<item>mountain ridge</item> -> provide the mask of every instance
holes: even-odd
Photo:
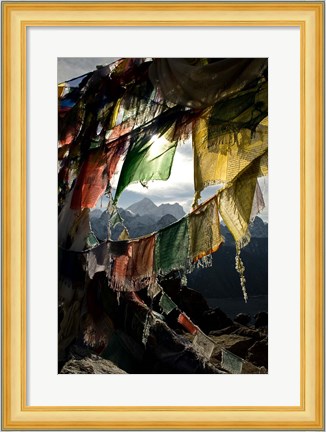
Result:
[[[152,201],[146,197],[141,200],[133,204],[125,209],[141,216],[145,215],[145,214],[153,216],[160,218],[166,214],[170,214],[176,218],[179,219],[183,217],[185,213],[181,205],[177,203],[172,204],[168,203],[163,203],[158,206]]]

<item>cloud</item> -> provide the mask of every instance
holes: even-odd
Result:
[[[104,57],[96,58],[71,58],[66,58],[58,58],[58,74],[57,79],[59,83],[72,79],[89,72],[95,70],[97,65],[106,65],[112,63],[119,58],[108,58]]]

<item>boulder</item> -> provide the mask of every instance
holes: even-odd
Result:
[[[255,315],[255,324],[254,324],[256,328],[265,327],[269,326],[268,325],[268,313],[266,312],[260,312]]]
[[[215,308],[204,312],[199,324],[203,331],[207,334],[214,330],[218,330],[226,328],[232,325],[233,323],[231,319],[219,308]]]
[[[189,316],[196,321],[200,320],[203,315],[210,309],[204,297],[199,292],[187,287],[182,286],[180,290],[178,305],[180,309],[186,313]]]
[[[257,366],[263,366],[267,368],[268,368],[268,341],[267,337],[261,341],[257,341],[249,348],[248,353],[247,359],[252,363]]]
[[[247,326],[248,326],[251,320],[251,316],[248,314],[243,313],[238,313],[234,319],[234,321],[242,325]]]

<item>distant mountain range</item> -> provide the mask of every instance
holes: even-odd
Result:
[[[173,204],[162,204],[158,206],[148,198],[145,198],[131,205],[126,209],[119,208],[119,213],[123,221],[129,232],[131,237],[135,237],[145,235],[158,230],[171,224],[177,220],[181,219],[185,214],[182,206],[177,203]],[[91,212],[91,224],[94,232],[98,239],[102,241],[107,238],[108,215],[104,210],[96,209]],[[256,217],[250,228],[252,237],[257,238],[268,238],[268,224],[264,222],[261,218]],[[223,223],[221,225],[221,231],[225,239],[227,244],[233,244],[233,240],[231,235]],[[116,240],[124,227],[120,224],[111,232],[111,237]]]
[[[183,208],[178,203],[172,204],[162,204],[158,206],[149,199],[145,198],[140,201],[133,204],[126,209],[119,208],[119,213],[123,221],[129,232],[131,237],[136,237],[148,234],[159,230],[171,224],[185,215]],[[107,239],[108,214],[98,209],[91,212],[91,224],[94,232],[100,241]],[[112,230],[111,238],[116,240],[123,229],[123,225],[119,224]]]
[[[235,244],[232,236],[222,222],[221,231],[226,241],[213,256],[213,266],[206,269],[195,269],[191,274],[187,275],[188,286],[200,292],[207,298],[220,298],[241,297],[242,293],[238,274],[235,269]],[[245,275],[247,282],[248,296],[267,295],[268,291],[268,224],[257,216],[250,227],[251,237],[250,243],[242,250],[241,255],[246,268]],[[157,231],[171,224],[185,215],[182,207],[178,204],[163,204],[156,206],[148,197],[130,206],[126,209],[118,209],[124,224],[127,228],[131,237],[137,237]],[[108,216],[106,212],[96,209],[91,212],[91,223],[93,231],[100,241],[104,241],[107,237]],[[112,230],[111,239],[117,240],[124,227],[119,224]]]

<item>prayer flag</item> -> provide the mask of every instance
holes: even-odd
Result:
[[[260,191],[259,185],[257,181],[257,177],[260,167],[260,160],[256,159],[233,183],[232,186],[222,189],[220,193],[219,210],[225,224],[233,236],[237,244],[241,247],[245,246],[249,242],[250,236],[248,228],[251,221],[255,215],[252,209],[256,207],[256,211],[260,211],[263,207],[263,203],[255,204],[257,201],[253,198],[257,197],[256,190]],[[257,195],[262,198],[261,191]]]
[[[124,228],[120,234],[118,240],[128,240],[130,238],[129,233],[127,229],[128,228]]]
[[[89,278],[92,279],[96,273],[104,271],[107,272],[109,271],[109,261],[110,263],[109,255],[109,251],[108,244],[105,242],[91,250],[87,253],[87,267]]]
[[[232,374],[241,374],[244,361],[244,360],[232,353],[224,349],[222,349],[222,356],[221,367],[226,370]]]
[[[248,87],[251,83],[261,76],[267,68],[268,62],[267,58],[238,58],[234,59],[230,58],[220,59],[211,62],[207,59],[171,58],[155,58],[149,69],[149,76],[154,86],[158,86],[165,99],[177,104],[198,109],[202,109],[228,97],[235,95],[241,90]]]
[[[162,292],[162,289],[158,283],[151,284],[148,290],[148,296],[153,299],[160,293]]]
[[[209,127],[208,123],[211,110],[208,110],[207,113],[194,123],[193,132],[194,166],[194,176],[196,199],[200,198],[200,192],[206,187],[213,184],[230,183],[235,179],[256,159],[266,153],[268,146],[268,138],[266,121],[259,124],[253,133],[250,129],[244,128],[237,130],[227,130],[218,134],[214,140],[209,140],[208,135]],[[260,175],[266,175],[265,163]]]
[[[173,302],[171,298],[163,292],[159,302],[159,305],[164,313],[167,315],[178,306]]]
[[[154,282],[154,277],[153,266],[155,235],[138,239],[127,243],[127,246],[122,255],[116,255],[114,259],[112,275],[112,288],[116,291],[137,291],[146,287]],[[112,242],[109,248],[112,248]]]
[[[193,344],[197,351],[201,353],[204,356],[209,359],[214,351],[215,345],[214,341],[206,335],[199,329],[198,330],[193,341]]]
[[[190,254],[190,256],[194,262],[216,251],[223,241],[220,231],[220,224],[218,210],[218,197],[216,194],[213,198],[202,204],[189,214],[189,220]]]
[[[193,335],[197,333],[198,328],[195,326],[186,314],[182,312],[179,316],[178,319],[178,323],[182,325],[187,331]]]
[[[186,217],[163,229],[158,232],[155,245],[155,270],[157,274],[165,275],[169,273],[173,270],[184,269],[189,265],[189,241],[188,218]]]
[[[79,175],[78,175],[71,203],[71,209],[93,208],[101,195],[105,192],[108,180],[106,170],[107,162],[102,150],[97,150],[91,152],[82,166]]]
[[[146,133],[145,136],[138,136],[136,140],[131,144],[122,168],[115,197],[115,201],[117,201],[122,192],[130,183],[139,182],[143,182],[145,183],[151,180],[167,180],[170,175],[173,160],[176,149],[177,143],[176,141],[172,142],[169,141],[168,134],[149,136]]]

